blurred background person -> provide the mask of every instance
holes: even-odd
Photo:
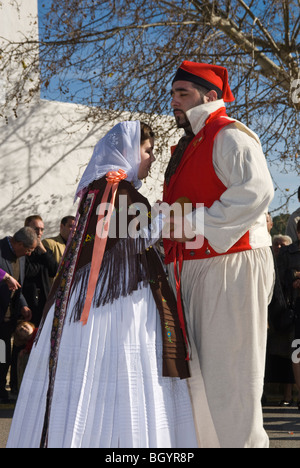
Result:
[[[52,238],[48,238],[43,240],[43,245],[52,252],[54,256],[57,263],[59,264],[62,257],[64,253],[67,242],[70,234],[73,228],[75,221],[75,216],[65,216],[61,221],[60,228],[60,232],[58,236]]]
[[[284,296],[279,276],[277,265],[277,259],[282,247],[292,244],[292,239],[288,236],[279,234],[272,237],[272,248],[274,256],[274,260],[276,276],[274,291],[272,299],[268,309],[268,333],[265,383],[270,384],[282,384],[284,389],[282,398],[278,404],[285,407],[292,406],[293,402],[293,386],[295,382],[292,365],[291,357],[291,345],[293,338],[293,328],[289,326],[286,330],[282,325],[281,318],[282,314],[287,313],[288,306]],[[266,405],[268,397],[268,390],[265,386],[264,400],[263,401]]]
[[[9,286],[6,281],[0,281],[0,339],[4,341],[6,345],[6,363],[0,363],[0,403],[9,403],[9,396],[6,387],[8,370],[11,363],[11,338],[16,326],[18,320],[22,315],[25,320],[31,320],[32,313],[22,292],[22,288],[13,291]],[[0,268],[7,272],[18,284],[23,285],[25,274],[25,258],[31,255],[37,245],[37,237],[35,232],[30,228],[22,228],[12,237],[7,236],[0,241]]]
[[[26,259],[25,279],[23,289],[23,293],[29,306],[32,311],[32,317],[31,321],[38,327],[40,323],[44,307],[51,288],[51,283],[50,279],[56,276],[58,265],[51,250],[45,247],[42,242],[42,238],[44,231],[44,223],[42,219],[39,215],[33,215],[25,219],[25,226],[31,227],[37,233],[38,244],[31,257]]]
[[[292,239],[294,243],[298,240],[297,229],[297,223],[299,222],[300,218],[300,207],[295,211],[293,212],[289,218],[288,223],[286,229],[286,235],[290,236]],[[298,192],[298,199],[300,203],[300,187],[299,185]]]
[[[293,329],[294,333],[293,340],[300,340],[300,219],[296,225],[297,235],[297,240],[287,247],[283,247],[278,257],[278,266],[281,282],[283,286],[283,290],[290,309],[294,313],[292,314],[293,320]],[[292,363],[295,380],[299,392],[300,394],[300,362],[294,362]],[[298,407],[300,411],[300,401],[298,401]],[[292,347],[290,352],[294,351]]]

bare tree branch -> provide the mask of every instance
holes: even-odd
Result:
[[[218,29],[224,32],[231,40],[248,54],[253,55],[258,64],[261,66],[261,74],[268,78],[274,77],[278,81],[280,86],[286,90],[290,90],[290,79],[289,75],[282,67],[277,65],[274,61],[267,57],[265,53],[260,50],[254,45],[254,41],[250,41],[233,21],[216,14],[213,3],[208,3],[202,4],[197,0],[192,0],[192,2],[204,15],[206,19],[211,25],[213,29]],[[270,34],[268,32],[262,25],[260,21],[251,11],[246,4],[241,0],[238,1],[250,16],[259,26],[268,40],[271,47],[278,58],[281,58],[280,50]]]
[[[90,109],[87,119],[108,121],[126,110],[130,119],[138,112],[146,113],[154,126],[158,122],[157,115],[170,115],[169,93],[172,77],[183,59],[220,64],[228,68],[231,86],[237,100],[228,107],[228,112],[246,123],[261,136],[267,157],[273,161],[283,161],[286,153],[294,171],[299,174],[299,164],[296,156],[299,152],[299,132],[290,130],[299,128],[300,89],[299,76],[299,43],[300,23],[299,0],[217,0],[172,0],[53,0],[45,1],[43,21],[40,26],[40,40],[29,36],[18,42],[13,43],[0,37],[0,73],[8,75],[9,88],[6,95],[6,103],[1,112],[4,118],[12,111],[17,116],[19,100],[30,101],[40,88],[44,94],[52,99],[81,103]],[[170,121],[164,136],[166,143],[174,130]]]

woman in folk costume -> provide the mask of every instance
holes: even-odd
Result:
[[[43,323],[25,374],[17,404],[8,443],[10,448],[33,447],[66,448],[197,447],[197,439],[186,377],[189,376],[184,339],[177,313],[176,303],[168,284],[158,254],[153,246],[159,237],[161,214],[151,220],[149,216],[151,209],[148,202],[137,190],[141,185],[140,180],[147,176],[153,161],[153,134],[150,127],[135,121],[119,123],[96,145],[93,156],[83,176],[76,193],[81,199],[74,232],[65,254],[45,311]],[[146,206],[147,225],[140,231],[134,206]],[[110,216],[110,226],[116,228],[114,235],[106,235]],[[123,215],[128,218],[124,233]],[[131,238],[126,232],[131,222]],[[130,215],[124,212],[131,206]]]

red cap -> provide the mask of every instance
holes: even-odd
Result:
[[[219,99],[222,99],[226,102],[231,102],[235,100],[230,88],[228,81],[228,72],[226,68],[220,66],[201,63],[197,63],[188,61],[184,61],[181,65],[176,74],[173,83],[176,81],[189,81],[204,87],[210,90],[216,90]]]

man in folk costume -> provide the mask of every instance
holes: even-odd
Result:
[[[170,278],[185,311],[191,350],[190,364],[192,376],[190,383],[195,415],[201,422],[201,414],[197,415],[200,399],[198,395],[198,381],[203,379],[211,415],[221,448],[268,447],[269,441],[263,426],[261,399],[263,388],[267,327],[267,308],[273,287],[274,268],[266,222],[266,214],[273,195],[273,186],[259,139],[249,128],[227,116],[224,102],[230,102],[235,99],[229,87],[227,70],[223,67],[185,61],[178,70],[172,83],[172,106],[178,127],[185,129],[185,134],[176,147],[167,169],[164,190],[164,201],[171,205],[181,199],[192,203],[194,209],[179,222],[188,221],[195,235],[202,236],[203,244],[201,248],[193,248],[184,234],[164,241]],[[197,208],[197,204],[204,204],[204,209]]]

